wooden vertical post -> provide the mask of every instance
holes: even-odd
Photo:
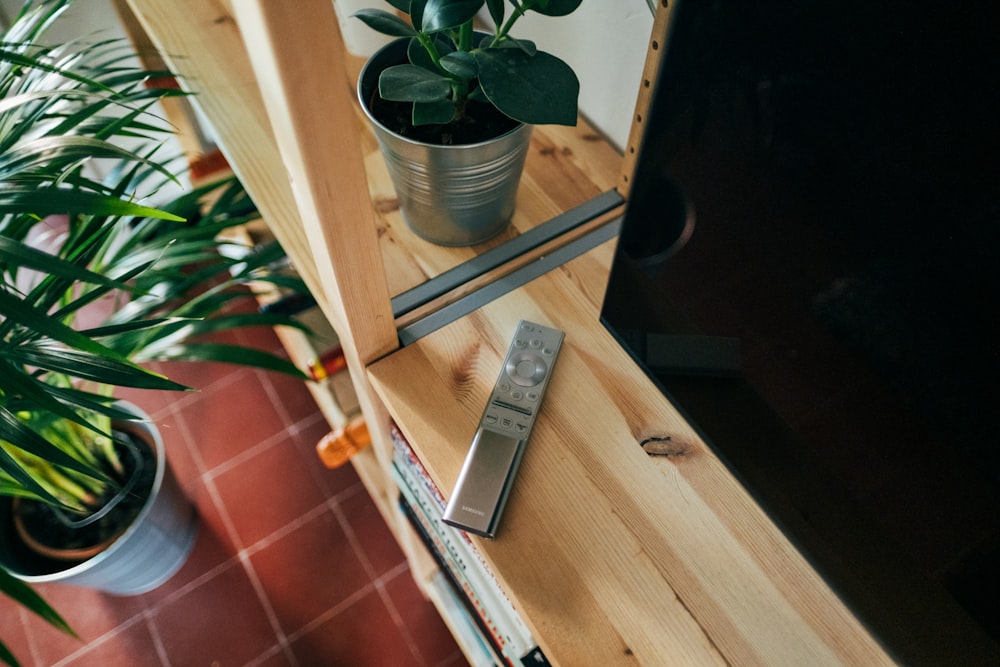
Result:
[[[657,5],[645,62],[629,135],[625,149],[617,189],[621,195],[627,199],[630,193],[639,151],[644,137],[648,112],[656,85],[669,33],[672,15],[677,4],[677,0],[656,0]]]
[[[345,54],[333,5],[329,0],[298,0],[294,6],[263,0],[243,0],[232,3],[233,14],[243,36],[287,174],[329,307],[327,315],[338,334],[378,458],[387,469],[392,457],[388,415],[367,382],[366,365],[398,347],[389,290],[378,242],[374,210],[369,194],[358,133],[352,130],[356,125],[352,88],[346,78]]]

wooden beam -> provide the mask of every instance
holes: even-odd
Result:
[[[657,6],[641,82],[637,97],[631,128],[625,150],[618,181],[617,188],[620,194],[627,199],[630,193],[639,152],[645,132],[648,113],[657,82],[662,61],[665,51],[673,14],[677,5],[677,0],[656,0]]]

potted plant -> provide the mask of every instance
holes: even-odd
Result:
[[[220,233],[258,216],[236,179],[204,186],[155,206],[142,202],[163,200],[163,192],[178,185],[162,146],[171,131],[149,110],[158,97],[180,93],[143,84],[166,73],[142,71],[127,47],[115,40],[44,46],[41,38],[71,0],[29,0],[0,40],[0,502],[0,590],[64,629],[66,624],[24,583],[100,572],[103,589],[132,594],[150,588],[179,567],[193,539],[191,507],[174,486],[154,430],[138,409],[113,399],[114,387],[183,390],[187,388],[140,364],[161,359],[212,360],[245,364],[306,377],[286,360],[262,351],[203,341],[203,335],[244,326],[294,325],[294,321],[236,307],[237,300],[252,298],[246,283],[269,280],[287,289],[303,290],[300,281],[260,271],[283,255],[277,243],[249,249],[220,240]],[[31,561],[15,527],[43,514],[59,516],[85,530],[121,512],[137,519],[122,529],[111,529],[111,544],[96,556],[78,555],[62,565],[47,556]],[[125,437],[126,430],[148,436],[152,449]],[[155,539],[142,534],[137,526],[149,521],[156,523]],[[168,555],[159,572],[151,572],[153,556]],[[14,657],[0,642],[0,661],[16,664]],[[11,513],[14,504],[27,508],[16,522]],[[117,570],[111,556],[134,560]],[[107,176],[87,167],[97,160]],[[125,553],[138,545],[138,556]]]
[[[374,30],[400,38],[375,53],[363,67],[358,83],[359,100],[373,127],[395,188],[404,220],[420,237],[444,245],[468,245],[481,242],[505,229],[513,213],[517,189],[533,124],[576,125],[579,82],[569,65],[526,40],[515,39],[510,31],[528,11],[555,17],[571,14],[582,0],[509,0],[513,11],[507,16],[504,0],[388,0],[409,22],[386,10],[364,9],[354,14]],[[495,27],[491,32],[474,31],[474,20],[485,4]]]

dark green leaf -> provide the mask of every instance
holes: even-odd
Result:
[[[418,39],[414,38],[409,43],[407,49],[407,56],[410,63],[428,70],[432,72],[439,72],[430,54],[421,43]],[[442,39],[434,39],[433,43],[439,57],[446,55],[454,50],[453,46],[448,40]]]
[[[69,350],[53,346],[22,346],[7,353],[11,360],[37,367],[42,369],[104,384],[149,389],[182,390],[186,387],[128,361],[121,361],[119,355],[101,345],[104,354]]]
[[[475,53],[480,72],[479,81],[485,96],[505,115],[524,123],[575,125],[577,118],[577,99],[579,91],[579,83],[572,69],[565,63],[556,57],[541,51],[530,57],[519,49],[504,48],[482,49]]]
[[[33,590],[28,585],[12,576],[2,568],[0,568],[0,591],[12,598],[42,618],[52,626],[72,636],[77,637],[66,621]]]
[[[98,357],[105,357],[118,364],[129,365],[124,358],[44,312],[0,289],[0,312],[4,315],[6,326],[13,322],[40,336],[46,336],[62,345],[77,349]],[[8,350],[7,354],[11,357],[24,351],[23,347]]]
[[[410,0],[386,0],[389,4],[401,11],[408,14],[410,10]]]
[[[423,14],[428,0],[410,0],[408,12],[413,26],[417,27],[422,25]]]
[[[0,640],[0,660],[12,667],[20,667],[20,664],[4,643]]]
[[[113,288],[126,290],[130,288],[125,284],[101,274],[95,273],[84,268],[77,263],[65,260],[4,236],[0,236],[0,263],[8,263],[23,268],[29,268],[47,275],[57,276],[80,282],[93,284],[106,285]],[[0,302],[0,312],[5,312],[4,302]]]
[[[418,126],[428,124],[446,124],[452,121],[456,114],[456,109],[454,103],[449,99],[445,99],[437,102],[419,103],[414,103],[411,120],[414,126]]]
[[[392,66],[383,71],[379,79],[379,95],[386,100],[410,102],[434,102],[447,98],[451,91],[451,84],[449,79],[420,67],[409,64]]]
[[[505,5],[504,0],[486,0],[486,4],[493,23],[497,26],[502,26],[504,21],[505,9]]]
[[[517,48],[529,56],[534,56],[537,52],[537,47],[533,41],[521,39],[508,38],[498,46],[501,48]]]
[[[457,51],[444,56],[441,60],[441,66],[449,73],[461,79],[470,80],[477,76],[478,70],[474,56],[471,53],[463,51]]]
[[[366,25],[380,33],[392,36],[403,37],[414,36],[416,33],[415,29],[397,16],[386,11],[372,8],[363,8],[354,13],[353,16],[363,21]]]
[[[36,189],[20,188],[0,188],[0,214],[21,214],[28,212],[40,217],[50,215],[70,213],[81,213],[110,216],[141,216],[178,221],[184,220],[172,214],[149,207],[139,205],[111,196],[90,192],[50,187]]]
[[[575,11],[580,5],[583,0],[548,0],[547,3],[538,3],[537,6],[531,6],[529,9],[538,13],[550,16],[565,16]]]
[[[63,402],[67,388],[57,386],[45,383],[28,374],[19,373],[12,368],[8,366],[9,372],[5,372],[5,376],[0,385],[3,389],[3,393],[8,396],[19,396],[18,400],[23,402],[26,410],[33,411],[44,411],[50,413],[52,417],[65,419],[94,430],[93,426],[78,413]],[[109,437],[111,433],[101,433]]]
[[[423,10],[422,19],[420,23],[422,31],[431,33],[458,27],[472,20],[483,5],[485,0],[427,0]]]

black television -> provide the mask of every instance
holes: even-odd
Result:
[[[823,0],[678,0],[674,5],[626,211],[601,319],[893,656],[907,664],[1000,664],[1000,440],[997,422],[1000,375],[1000,15],[989,2],[835,2]]]

